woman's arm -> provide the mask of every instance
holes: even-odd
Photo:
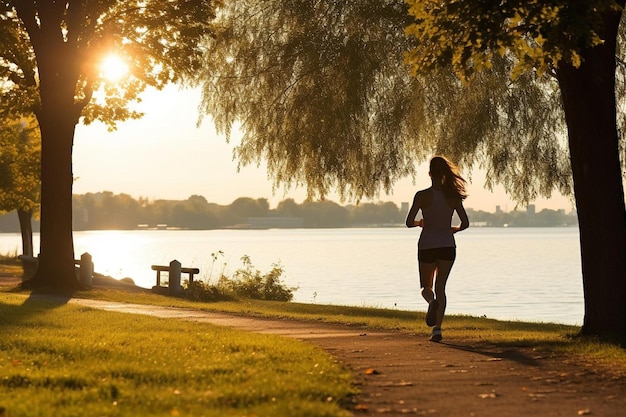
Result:
[[[467,229],[469,226],[469,221],[468,216],[464,207],[463,204],[462,200],[459,200],[455,208],[456,211],[462,223],[458,226],[451,227],[453,232],[454,233]]]
[[[419,226],[423,228],[423,218],[418,221],[415,220],[416,216],[422,205],[421,193],[417,192],[414,197],[412,205],[407,215],[405,223],[407,227],[411,228]]]

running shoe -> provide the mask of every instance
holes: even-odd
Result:
[[[434,328],[432,332],[431,336],[429,340],[433,342],[440,342],[442,339],[442,332],[440,328]]]

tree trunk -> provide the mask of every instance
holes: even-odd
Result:
[[[59,28],[53,7],[41,8],[40,18],[42,22],[40,32],[31,36],[37,60],[40,81],[39,88],[41,107],[36,113],[41,131],[41,217],[39,266],[31,281],[34,286],[44,286],[59,289],[76,289],[79,285],[74,265],[74,253],[72,229],[72,187],[73,183],[72,160],[72,152],[75,128],[80,113],[76,107],[74,98],[79,72],[79,52],[73,42],[65,42],[58,32]]]
[[[22,254],[30,257],[34,256],[33,244],[32,225],[31,218],[32,220],[32,210],[22,210],[18,209],[17,212],[19,221],[22,240]]]
[[[75,271],[72,226],[72,185],[73,181],[72,166],[72,148],[75,125],[71,113],[43,107],[43,115],[39,119],[42,138],[41,177],[41,213],[40,248],[38,268],[32,280],[36,286],[47,286],[56,288],[73,289],[78,288],[78,281]]]
[[[626,212],[619,152],[619,140],[616,124],[615,69],[616,35],[621,13],[615,12],[605,17],[605,44],[585,50],[582,54],[583,62],[578,69],[564,64],[557,72],[568,130],[570,154],[579,224],[585,312],[581,333],[585,335],[614,336],[623,339],[626,335]]]

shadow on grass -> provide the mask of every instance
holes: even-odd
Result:
[[[31,318],[48,311],[53,310],[68,303],[72,297],[72,293],[64,292],[63,293],[46,291],[32,290],[22,304],[18,305],[0,302],[0,328],[10,326],[18,326]],[[8,292],[17,294],[27,292],[20,286],[8,291]]]

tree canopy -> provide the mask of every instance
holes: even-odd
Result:
[[[483,1],[464,1],[406,0],[410,7],[410,13],[416,21],[407,28],[407,33],[418,38],[414,47],[407,57],[414,69],[420,71],[432,69],[443,64],[450,65],[461,79],[466,79],[476,72],[491,67],[494,55],[504,56],[512,53],[517,60],[511,69],[514,78],[531,69],[541,74],[553,71],[562,61],[577,67],[581,64],[580,50],[602,44],[602,14],[611,9],[620,8],[614,0],[601,0],[578,2],[559,0],[542,1],[506,0],[497,2]]]
[[[128,104],[140,99],[140,93],[148,86],[160,88],[169,83],[184,83],[192,79],[200,67],[204,39],[211,34],[211,21],[215,13],[211,1],[191,0],[143,1],[139,0],[67,1],[52,2],[18,1],[4,1],[0,3],[1,26],[0,76],[5,81],[2,86],[4,108],[20,112],[39,112],[41,106],[40,83],[48,68],[39,68],[47,58],[49,65],[62,64],[67,75],[76,79],[76,89],[74,97],[75,121],[81,118],[85,124],[98,120],[114,128],[115,122],[140,117],[140,113],[128,108]],[[107,80],[103,73],[102,62],[110,55],[118,56],[129,72],[121,79]],[[48,28],[43,27],[43,23],[50,24]]]
[[[617,337],[623,341],[626,337],[626,227],[626,211],[624,191],[624,140],[618,131],[618,107],[623,103],[624,91],[623,78],[624,70],[617,67],[624,64],[616,55],[624,52],[618,46],[624,30],[620,27],[625,1],[601,0],[574,2],[561,0],[543,1],[527,1],[507,0],[496,2],[410,0],[410,12],[416,20],[406,31],[416,39],[416,44],[407,55],[415,74],[426,73],[442,66],[451,66],[462,80],[468,80],[478,72],[491,67],[496,57],[512,56],[511,77],[516,78],[527,70],[538,74],[549,73],[558,81],[561,103],[566,123],[572,174],[581,239],[581,251],[585,300],[585,314],[582,334]]]
[[[506,56],[500,58],[489,72],[482,73],[465,86],[448,67],[412,78],[410,67],[404,63],[404,54],[416,45],[415,38],[405,35],[405,28],[413,22],[403,0],[326,1],[312,2],[304,0],[252,0],[244,2],[229,2],[220,11],[202,75],[204,80],[204,111],[211,114],[218,128],[227,133],[236,125],[245,135],[235,152],[243,165],[265,161],[276,186],[306,186],[311,197],[323,196],[335,187],[346,197],[374,197],[380,190],[390,191],[396,179],[415,174],[415,165],[436,153],[444,153],[468,170],[477,166],[487,170],[488,187],[501,182],[514,199],[527,204],[539,195],[548,196],[556,189],[567,195],[572,191],[567,150],[563,139],[564,127],[556,84],[552,78],[523,73],[514,81],[508,80],[507,69],[512,63]]]
[[[38,270],[32,282],[69,287],[76,286],[72,234],[72,150],[75,125],[81,120],[86,123],[99,120],[114,128],[116,121],[139,117],[127,104],[140,99],[140,93],[148,86],[159,88],[170,82],[184,83],[194,78],[203,62],[201,58],[206,51],[205,38],[211,36],[215,2],[208,0],[84,0],[42,1],[9,0],[0,2],[0,61],[0,90],[8,111],[24,114],[35,113],[40,127],[42,143],[41,166],[41,244]],[[101,62],[111,54],[116,55],[128,69],[128,77],[108,83],[102,73]]]

